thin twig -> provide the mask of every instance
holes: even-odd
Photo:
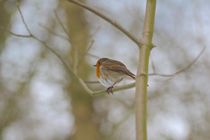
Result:
[[[78,69],[80,65],[81,67],[80,63],[81,65],[82,60],[84,60],[84,58],[88,53],[88,52],[92,47],[95,41],[93,40],[91,40],[86,50],[87,51],[84,51],[78,59],[77,68]]]
[[[143,41],[140,41],[129,32],[126,30],[119,24],[106,16],[98,11],[89,6],[88,6],[81,2],[74,0],[66,0],[69,2],[75,4],[79,6],[100,17],[112,25],[120,31],[130,39],[138,46],[142,46],[144,44]]]
[[[17,6],[19,14],[20,14],[21,18],[22,22],[23,20],[24,27],[25,25],[27,32],[28,30],[29,35],[27,36],[33,38],[39,42],[44,46],[50,51],[61,61],[64,66],[68,71],[69,74],[76,76],[69,67],[68,65],[64,60],[60,54],[59,54],[49,46],[48,46],[46,42],[40,39],[33,34],[29,28],[25,20],[22,12],[19,6]],[[20,37],[23,35],[18,35],[16,36]],[[14,32],[13,35],[16,35]]]
[[[203,53],[205,51],[206,47],[204,47],[196,57],[195,60],[194,58],[192,62],[191,62],[185,67],[171,74],[167,74],[153,73],[147,74],[150,76],[155,76],[168,77],[172,77],[181,73],[191,68],[193,65],[194,64],[196,63]]]
[[[57,20],[63,30],[68,37],[70,41],[71,39],[70,34],[66,28],[65,27],[58,15],[57,11],[54,11],[56,20]]]
[[[78,80],[79,82],[86,91],[88,93],[92,96],[92,93],[94,93],[85,83],[82,79],[81,79],[75,74],[64,60],[61,55],[60,55],[54,50],[49,46],[48,46],[46,42],[43,41],[34,35],[33,34],[28,27],[28,26],[21,11],[19,6],[17,6],[18,8],[18,10],[21,16],[21,20],[22,20],[25,27],[29,34],[28,37],[29,35],[32,39],[33,38],[39,42],[44,46],[56,56],[62,63],[68,72],[69,75],[73,77],[70,78],[76,78],[77,82]],[[16,35],[19,37],[21,37],[21,35]],[[17,34],[12,34],[15,35]]]
[[[72,41],[71,42],[71,37],[69,32],[67,31],[70,29],[67,30],[64,25],[58,14],[56,10],[54,12],[55,17],[58,22],[58,23],[61,27],[63,31],[68,37],[69,45],[70,43],[73,49],[74,48],[75,48],[73,44],[71,44]],[[72,59],[69,60],[71,65],[73,65],[73,62],[70,60]]]
[[[155,73],[156,70],[154,62],[151,56],[151,61],[152,71]]]
[[[26,22],[20,9],[19,5],[17,5],[18,10],[20,14],[22,21],[26,29],[29,33],[32,37],[32,34],[27,24],[26,23]]]
[[[29,34],[27,35],[18,34],[10,31],[7,32],[11,33],[14,36],[18,37],[27,38],[33,38],[42,44],[49,50],[61,61],[64,66],[68,71],[69,74],[72,75],[77,78],[77,79],[83,87],[90,95],[95,95],[93,96],[100,95],[106,93],[106,90],[102,90],[96,91],[91,90],[87,85],[88,84],[100,83],[96,81],[85,81],[81,79],[73,73],[73,72],[69,66],[64,60],[60,54],[59,54],[54,50],[45,42],[34,35],[33,34],[29,28],[20,9],[18,5],[18,10],[21,16],[21,18],[26,29]],[[204,51],[206,47],[204,47],[197,57],[189,64],[187,66],[180,70],[172,74],[165,74],[153,73],[147,74],[150,76],[155,76],[168,77],[172,77],[185,71],[191,67],[192,65],[196,63]],[[132,88],[135,86],[135,82],[129,84],[116,87],[112,90],[115,92],[123,90]],[[88,53],[90,55],[97,58],[99,57]],[[89,44],[92,46],[93,42]],[[89,46],[88,48],[90,48]]]
[[[17,34],[10,31],[8,32],[13,35],[13,36],[25,38],[31,38],[32,36],[31,35],[27,35]]]
[[[41,24],[39,25],[50,33],[65,40],[70,41],[69,38],[63,35],[57,33],[46,26]]]
[[[12,36],[22,38],[32,38],[32,35],[30,34],[25,35],[23,34],[15,33],[11,31],[6,29],[0,28],[0,30],[5,32],[5,31],[11,34]]]
[[[170,77],[172,78],[173,76],[177,76],[176,75],[181,73],[189,69],[189,67],[190,69],[192,65],[195,64],[204,52],[204,51],[206,48],[205,46],[201,51],[191,63],[190,63],[185,67],[178,71],[172,74],[164,74],[152,73],[147,75],[150,76],[155,76],[166,77]],[[112,90],[115,91],[115,92],[127,89],[133,88],[135,86],[135,82],[133,83],[117,87],[116,87]],[[95,96],[96,95],[100,95],[106,93],[106,90],[99,90],[101,91],[97,91],[90,93]],[[86,84],[95,84],[99,82],[96,81],[85,81]]]
[[[207,48],[205,47],[204,47],[197,57],[189,64],[187,66],[180,70],[172,74],[168,74],[152,73],[148,74],[148,76],[154,76],[167,77],[171,77],[176,76],[176,75],[189,69],[192,65],[196,63],[201,56],[204,51]],[[106,93],[106,90],[102,90],[96,91],[95,92],[89,89],[86,84],[99,84],[99,82],[97,81],[88,81],[84,80],[84,81],[80,79],[80,81],[83,85],[84,87],[84,84],[87,90],[88,88],[88,93],[95,96],[96,95],[100,95]],[[62,57],[49,47],[46,43],[40,40],[37,41],[41,42],[42,44],[44,43],[44,46],[55,54],[64,65],[68,71],[68,73],[72,72],[66,62],[63,61]],[[135,83],[131,83],[133,84],[124,85],[119,87],[115,87],[113,90],[113,91],[117,91],[133,88],[135,85]],[[10,31],[11,34],[17,37],[31,38],[35,36],[32,35],[23,35],[14,33]],[[98,56],[94,56],[96,55],[92,56],[98,58]],[[36,41],[38,39],[35,37]],[[90,55],[92,55],[91,53]],[[81,82],[82,81],[84,82]]]
[[[22,11],[21,11],[19,6],[17,6],[19,12],[24,25],[25,26],[27,31],[28,31],[30,37],[34,38],[36,40],[42,44],[49,50],[59,58],[62,63],[63,63],[66,68],[68,68],[68,64],[65,63],[62,58],[61,55],[60,55],[54,50],[49,46],[45,43],[47,42],[45,42],[34,35],[33,34],[29,28],[26,22],[22,13]]]
[[[96,58],[94,59],[99,59],[100,57],[94,54],[88,53],[86,54],[89,55],[91,57]]]
[[[89,45],[87,49],[86,48],[86,53],[91,49],[95,41],[96,40],[91,40]]]

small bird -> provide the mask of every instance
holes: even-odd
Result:
[[[111,93],[113,94],[112,88],[113,89],[115,85],[122,81],[124,79],[134,79],[135,81],[135,75],[127,69],[126,64],[125,66],[122,62],[115,60],[114,60],[107,58],[100,58],[94,66],[96,67],[96,75],[100,83],[108,89],[106,90],[108,94]]]

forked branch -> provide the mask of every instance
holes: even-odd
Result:
[[[88,82],[90,81],[85,81],[80,78],[74,74],[69,65],[64,60],[61,55],[51,48],[48,44],[37,37],[32,33],[25,20],[22,12],[19,6],[17,6],[19,14],[20,14],[22,22],[23,22],[24,26],[25,26],[28,33],[28,35],[24,35],[15,33],[10,31],[8,31],[11,35],[22,38],[32,38],[36,40],[41,43],[41,44],[55,55],[61,62],[63,64],[69,75],[74,77],[78,80],[81,85],[85,90],[88,93],[92,96],[102,95],[102,94],[106,93],[106,92],[105,88],[104,90],[94,91],[87,86],[87,84],[99,83],[95,81]],[[151,73],[147,75],[149,76],[153,76],[168,77],[173,77],[186,71],[192,67],[199,59],[204,52],[206,47],[204,47],[201,51],[192,62],[191,62],[185,67],[171,74]],[[112,90],[115,92],[124,90],[132,88],[135,86],[135,82],[133,83],[132,83],[116,87]],[[90,45],[91,46],[92,42]],[[2,28],[1,30],[3,30]]]
[[[142,46],[144,44],[143,41],[139,41],[138,39],[125,29],[118,23],[115,21],[114,21],[108,17],[98,11],[91,7],[83,3],[78,1],[79,0],[66,0],[69,2],[77,5],[85,9],[94,14],[103,19],[112,25],[114,26],[112,27],[114,27],[120,31],[130,39],[138,46]]]

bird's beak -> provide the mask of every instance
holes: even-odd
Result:
[[[92,65],[95,67],[96,67],[96,65]]]

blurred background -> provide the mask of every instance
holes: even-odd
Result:
[[[137,70],[138,52],[137,46],[120,32],[100,18],[64,0],[0,0],[0,115],[0,139],[5,140],[135,140],[134,88],[118,92],[113,95],[90,96],[80,85],[73,74],[67,69],[63,62],[79,77],[85,80],[96,81],[94,65],[99,57],[107,57],[123,61],[134,74]],[[157,2],[155,29],[153,42],[157,46],[152,50],[150,64],[150,73],[155,72],[165,74],[171,74],[183,68],[193,61],[205,46],[206,50],[194,65],[182,73],[171,78],[156,76],[149,77],[148,98],[148,134],[149,140],[210,140],[210,134],[210,68],[209,49],[210,42],[209,38],[210,30],[210,6],[208,0],[193,1],[189,0],[162,0]],[[117,22],[138,38],[142,38],[146,0],[85,0],[84,2]],[[17,3],[19,3],[25,21],[33,37],[29,33],[17,8]],[[99,84],[89,85],[94,90],[103,89]]]

